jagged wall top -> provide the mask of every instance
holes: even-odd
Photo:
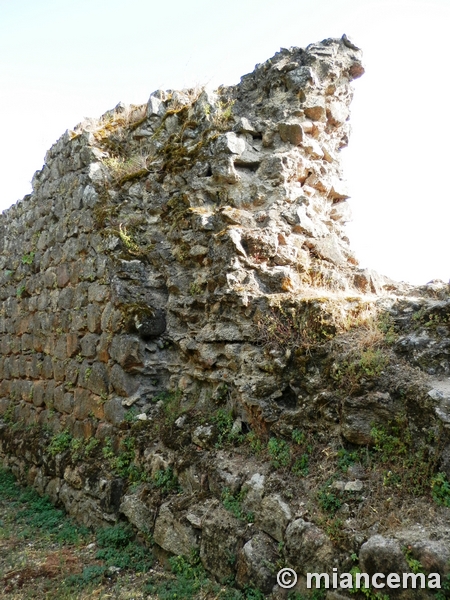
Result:
[[[236,404],[264,406],[271,415],[280,413],[279,397],[287,390],[283,368],[286,358],[280,354],[275,371],[258,338],[258,316],[274,301],[297,302],[323,284],[341,290],[371,283],[357,269],[342,226],[349,216],[338,157],[340,149],[347,143],[351,80],[362,73],[360,54],[345,38],[329,40],[301,49],[282,50],[235,86],[212,91],[154,92],[145,106],[117,108],[66,133],[47,153],[45,167],[33,177],[33,194],[0,215],[0,330],[3,355],[0,359],[0,412],[14,409],[16,419],[70,430],[77,435],[92,435],[121,424],[127,407],[134,403],[144,410],[151,398],[166,389],[182,388],[187,398],[199,385],[204,398],[225,380],[232,381]]]

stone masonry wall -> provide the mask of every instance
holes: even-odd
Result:
[[[1,412],[14,411],[14,419],[48,426],[54,431],[67,428],[76,436],[90,436],[121,423],[123,406],[138,402],[143,409],[146,399],[169,387],[190,390],[197,380],[210,382],[213,388],[231,376],[240,395],[246,394],[249,402],[263,403],[280,388],[277,378],[262,392],[256,391],[260,377],[253,364],[262,360],[254,316],[259,305],[264,309],[267,297],[297,293],[317,279],[344,290],[366,276],[357,272],[342,226],[349,214],[338,158],[339,149],[347,144],[348,128],[349,81],[363,72],[358,51],[342,40],[331,40],[303,49],[283,50],[236,86],[215,93],[199,92],[152,93],[146,111],[119,106],[96,123],[87,123],[67,133],[48,151],[44,168],[33,177],[33,193],[1,216],[1,323]]]
[[[372,420],[383,425],[406,414],[416,431],[437,431],[448,416],[437,415],[420,375],[409,366],[399,368],[390,349],[391,370],[374,354],[379,362],[350,388],[340,372],[349,366],[351,345],[366,343],[350,330],[382,307],[399,321],[411,312],[409,302],[377,297],[377,293],[394,289],[392,282],[358,267],[343,228],[350,215],[338,154],[348,144],[351,81],[363,74],[360,51],[345,36],[300,48],[284,49],[229,88],[154,92],[145,106],[118,107],[65,133],[46,155],[44,168],[33,177],[33,192],[0,216],[0,454],[5,465],[87,525],[99,525],[125,518],[167,552],[187,555],[196,548],[205,567],[221,581],[234,577],[240,586],[256,583],[267,594],[275,583],[272,565],[282,559],[298,568],[323,571],[345,562],[370,536],[350,516],[345,546],[334,543],[321,524],[312,485],[276,471],[314,434],[308,460],[318,463],[331,444],[372,445]],[[413,354],[420,367],[429,359],[442,370],[444,345],[429,358],[433,332],[429,330],[428,345],[417,355],[414,335],[400,340],[399,352]],[[223,493],[241,498],[243,513],[255,515],[251,525],[223,508]],[[271,435],[278,458],[257,457]],[[434,300],[423,300],[420,319],[426,319]],[[422,535],[408,538],[412,548]],[[446,541],[438,549],[447,552]]]

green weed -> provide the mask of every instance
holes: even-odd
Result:
[[[77,438],[73,438],[70,443],[70,449],[72,461],[75,463],[91,455],[94,451],[100,444],[100,440],[96,438],[90,438],[88,441]]]
[[[300,476],[306,477],[309,473],[309,458],[310,458],[308,453],[305,453],[300,456],[300,458],[296,459],[292,467],[292,472]]]
[[[352,594],[361,593],[365,596],[367,600],[389,600],[389,596],[382,594],[377,594],[370,588],[365,587],[363,583],[362,583],[361,587],[356,587],[357,582],[356,579],[356,574],[361,573],[361,569],[355,565],[350,571],[353,581],[353,587],[347,591]]]
[[[21,260],[22,262],[22,264],[32,264],[34,259],[35,254],[34,252],[30,252],[30,253],[23,255]]]
[[[246,439],[248,443],[249,443],[251,452],[256,455],[260,454],[262,451],[262,442],[261,440],[254,431],[251,431],[247,434]]]
[[[234,421],[231,411],[227,411],[223,409],[219,409],[211,418],[212,423],[213,423],[218,431],[218,438],[216,444],[216,448],[221,448],[226,443],[235,443],[243,440],[243,436],[241,434],[232,432]]]
[[[447,478],[446,474],[442,473],[438,473],[431,481],[431,489],[433,500],[439,505],[443,506],[450,507],[450,483]]]
[[[362,378],[366,379],[368,378],[372,379],[380,376],[382,372],[386,367],[388,363],[388,358],[384,352],[380,349],[369,348],[363,350],[359,353],[337,363],[332,376],[340,386],[349,389],[353,389],[358,385]]]
[[[326,491],[324,488],[317,493],[317,498],[319,505],[323,511],[329,514],[334,515],[337,511],[342,506],[342,502],[339,497],[332,492]]]
[[[48,453],[53,457],[67,450],[71,447],[72,437],[68,431],[64,430],[65,431],[53,435],[47,448]]]
[[[130,524],[125,525],[120,523],[111,527],[105,528],[97,532],[97,544],[99,548],[96,554],[96,558],[105,561],[106,567],[117,567],[123,569],[132,569],[137,572],[146,572],[153,566],[153,557],[150,551],[146,548],[138,544],[134,540],[134,534]]]
[[[172,573],[177,577],[161,583],[155,583],[153,579],[149,580],[144,590],[147,593],[155,596],[160,600],[190,600],[202,592],[202,597],[206,596],[203,592],[207,592],[215,586],[210,582],[197,554],[193,553],[189,560],[182,556],[177,556],[169,558]]]
[[[384,481],[384,486],[395,486],[418,496],[428,493],[431,487],[434,491],[434,496],[439,497],[441,493],[438,489],[442,487],[442,497],[446,494],[445,481],[438,477],[432,478],[439,456],[439,451],[430,452],[429,448],[422,442],[418,443],[414,438],[404,418],[394,423],[389,425],[389,431],[380,427],[373,427],[371,431],[375,444],[372,454],[375,461],[380,462],[385,466]]]
[[[172,467],[169,467],[165,469],[161,469],[157,471],[153,478],[153,483],[156,488],[160,489],[163,494],[168,494],[174,492],[180,492],[181,488]]]
[[[182,394],[181,390],[177,390],[172,392],[163,392],[154,398],[154,403],[162,400],[163,404],[163,410],[166,418],[165,419],[167,425],[172,425],[178,417],[182,413],[181,404]]]
[[[125,437],[120,442],[119,448],[117,454],[114,450],[111,438],[106,438],[102,450],[102,455],[109,465],[110,469],[120,476],[132,483],[134,483],[147,480],[147,476],[143,470],[134,463],[136,453],[135,450],[135,437]]]
[[[5,423],[12,424],[14,421],[14,405],[10,404],[7,409],[3,415],[3,420]]]
[[[38,534],[58,543],[73,544],[79,544],[88,533],[87,529],[75,525],[66,515],[63,511],[55,508],[48,497],[41,497],[31,488],[23,488],[18,485],[15,478],[10,472],[0,469],[0,500],[13,502],[15,507],[13,521],[21,526],[21,536],[27,539],[33,539]]]
[[[403,551],[410,570],[409,572],[411,572],[415,574],[420,573],[424,573],[423,567],[420,561],[414,558],[411,554],[411,548],[409,547],[405,547],[407,548],[403,548]]]
[[[78,588],[84,588],[92,584],[98,584],[102,581],[108,569],[104,566],[95,565],[91,565],[84,568],[82,574],[71,575],[66,578],[64,582],[64,587],[69,589]]]
[[[202,289],[200,285],[196,283],[191,283],[189,288],[189,292],[191,296],[194,296],[202,294]]]
[[[278,468],[287,466],[290,462],[291,458],[290,448],[287,442],[278,439],[274,437],[269,439],[267,448],[271,461],[271,463],[274,468]]]
[[[441,584],[441,588],[437,593],[435,599],[436,600],[449,600],[450,598],[450,574],[448,574],[443,580]]]
[[[230,512],[238,519],[250,523],[254,522],[254,514],[250,512],[244,512],[242,506],[243,499],[244,499],[247,491],[241,491],[237,493],[233,494],[228,488],[224,488],[222,495],[222,502],[225,508]]]
[[[340,448],[337,453],[338,463],[338,467],[343,473],[347,472],[348,468],[354,464],[359,461],[359,451],[353,451],[351,452],[343,448]]]
[[[294,429],[291,435],[292,439],[295,443],[300,445],[304,443],[306,438],[305,433],[298,429]]]

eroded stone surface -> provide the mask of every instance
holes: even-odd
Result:
[[[361,567],[382,569],[393,559],[399,570],[405,568],[403,542],[424,566],[446,574],[448,514],[445,507],[414,514],[425,521],[421,540],[411,534],[408,512],[401,503],[389,514],[392,490],[379,481],[369,465],[355,462],[356,447],[374,446],[373,428],[397,433],[402,427],[437,460],[434,468],[450,474],[449,405],[446,383],[450,349],[448,286],[436,281],[420,288],[397,284],[358,265],[343,229],[351,214],[339,158],[348,141],[352,80],[363,74],[360,51],[344,37],[300,48],[283,49],[234,86],[211,91],[154,92],[145,107],[120,106],[65,133],[46,155],[46,165],[33,177],[33,193],[0,216],[0,453],[6,466],[87,525],[108,525],[124,517],[168,552],[187,556],[198,548],[203,565],[221,582],[237,575],[239,585],[259,585],[267,593],[274,584],[273,562],[284,559],[303,573],[348,565],[348,555],[360,552]],[[374,482],[386,492],[385,518],[400,530],[380,539],[381,515],[370,505]],[[333,486],[326,471],[340,450],[345,450]],[[374,329],[375,315],[384,317]],[[430,521],[438,522],[431,536]]]

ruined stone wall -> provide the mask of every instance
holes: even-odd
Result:
[[[33,193],[1,216],[1,413],[13,411],[15,420],[49,426],[53,431],[66,428],[76,436],[92,436],[122,422],[124,405],[145,407],[146,400],[167,388],[189,390],[198,382],[208,381],[200,396],[231,377],[236,390],[261,403],[280,391],[276,378],[263,392],[255,390],[260,378],[253,365],[262,361],[254,312],[267,305],[266,298],[282,295],[288,298],[318,280],[344,290],[353,285],[353,259],[342,226],[349,214],[338,158],[339,150],[347,144],[351,79],[362,74],[359,52],[337,39],[303,49],[283,50],[233,87],[215,94],[199,91],[152,94],[147,109],[118,107],[96,122],[82,124],[75,132],[67,132],[47,154],[45,167],[33,179]]]
[[[389,375],[382,368],[388,359],[371,349],[369,374],[358,371],[360,360],[349,353],[356,342],[360,351],[373,331],[346,336],[348,331],[377,310],[375,293],[393,286],[376,274],[359,269],[343,229],[350,216],[338,154],[348,143],[351,81],[363,74],[360,51],[345,37],[280,52],[234,86],[217,90],[156,91],[145,106],[118,106],[97,120],[88,120],[67,133],[48,151],[45,167],[33,177],[33,193],[0,215],[0,453],[5,464],[86,524],[102,524],[126,518],[167,552],[186,555],[197,548],[205,567],[221,581],[235,575],[240,586],[256,582],[267,593],[274,584],[274,572],[266,566],[283,558],[300,569],[325,570],[345,561],[368,537],[350,522],[345,550],[321,529],[313,483],[305,484],[280,471],[302,447],[299,441],[314,433],[314,450],[302,450],[317,465],[331,443],[373,444],[372,421],[385,425],[407,414],[416,429],[440,429],[418,374],[394,364]],[[233,516],[222,504],[224,490],[242,501],[242,516]],[[265,448],[270,435],[275,441],[278,459]],[[354,385],[350,388],[341,373],[353,369]],[[243,515],[254,514],[254,525],[243,524]]]
[[[98,418],[104,419],[104,408],[99,399],[108,393],[109,379],[105,352],[108,329],[106,308],[111,295],[107,257],[104,253],[104,241],[94,225],[92,211],[96,196],[88,175],[88,166],[95,155],[85,134],[74,139],[67,133],[47,154],[45,168],[33,178],[35,192],[2,214],[0,239],[1,255],[1,354],[0,365],[2,414],[9,413],[14,421],[24,421],[28,426],[36,423],[54,430],[68,427],[78,435],[92,435],[96,432],[89,418],[91,411]]]

